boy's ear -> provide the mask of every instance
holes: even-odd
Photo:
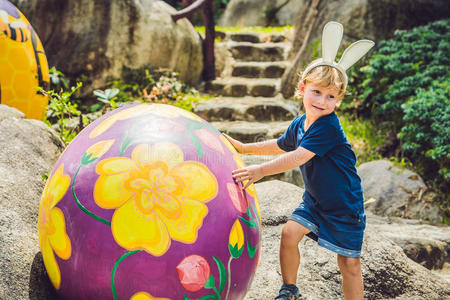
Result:
[[[304,80],[300,80],[298,84],[298,93],[302,96],[304,95],[305,87],[305,85]]]

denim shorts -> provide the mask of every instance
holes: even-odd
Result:
[[[350,257],[360,257],[366,221],[366,217],[365,213],[358,215],[352,214],[337,216],[330,214],[323,214],[317,209],[313,208],[302,202],[294,212],[289,219],[294,221],[302,225],[312,231],[306,235],[317,242],[323,247],[343,256]]]

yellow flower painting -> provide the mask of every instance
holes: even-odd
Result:
[[[160,256],[167,252],[173,240],[190,245],[196,241],[198,232],[208,211],[207,202],[215,198],[218,192],[218,184],[217,180],[210,170],[202,163],[194,161],[184,161],[184,155],[180,147],[175,144],[166,142],[155,144],[151,146],[143,144],[137,146],[132,150],[131,158],[123,157],[115,157],[102,160],[97,165],[96,170],[99,176],[94,189],[94,199],[97,205],[105,209],[115,209],[111,223],[112,234],[117,243],[122,247],[129,250],[143,250],[155,256]]]
[[[242,227],[238,219],[233,223],[233,225],[230,231],[229,238],[229,251],[233,258],[239,258],[242,253],[243,249],[244,241],[245,241],[244,234]]]
[[[135,294],[129,299],[132,300],[171,300],[168,298],[156,298],[154,297],[150,294],[146,292],[139,292]]]
[[[70,258],[72,250],[70,239],[66,232],[65,218],[63,212],[56,205],[63,197],[67,191],[70,183],[70,177],[63,172],[64,166],[62,163],[55,172],[53,176],[46,183],[41,200],[38,218],[39,243],[42,254],[45,267],[52,283],[56,289],[60,289],[61,279],[61,273],[55,257],[55,253],[60,258],[66,260]]]

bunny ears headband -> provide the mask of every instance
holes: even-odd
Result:
[[[375,44],[372,40],[360,40],[351,44],[344,52],[338,63],[335,62],[336,55],[343,36],[343,25],[337,22],[332,22],[327,23],[324,27],[322,37],[322,54],[323,58],[307,67],[302,75],[302,80],[314,67],[326,65],[335,68],[343,74],[345,79],[345,87],[347,86],[348,78],[345,71],[348,69],[367,53]]]

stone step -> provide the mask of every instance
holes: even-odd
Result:
[[[276,43],[285,42],[287,39],[285,35],[281,34],[273,33],[275,34],[271,34],[245,33],[231,33],[233,34],[229,34],[229,36],[232,41],[239,42],[247,42],[254,43],[269,42]]]
[[[218,96],[218,95],[222,96],[241,97],[248,95],[256,97],[273,97],[279,92],[280,88],[281,80],[279,79],[253,79],[242,77],[231,77],[229,78],[217,79],[213,81],[207,82],[205,86],[205,90],[212,95]]]
[[[211,122],[209,123],[219,130],[244,143],[259,142],[266,140],[275,139],[281,136],[285,131],[291,122],[292,121],[266,122],[257,122],[235,121],[230,122]],[[276,179],[294,184],[300,187],[304,187],[304,185],[299,167],[291,170],[281,173],[265,177],[260,181],[272,180]],[[272,156],[268,155],[241,155],[242,158],[246,165],[260,164],[275,159],[277,155]]]
[[[290,43],[261,43],[239,42],[229,42],[229,48],[231,52],[234,59],[240,61],[286,61],[291,45]]]
[[[255,78],[281,78],[289,63],[288,61],[279,61],[277,62],[235,62],[232,67],[232,76],[238,77]]]
[[[210,122],[211,126],[212,125],[220,131],[225,133],[238,140],[245,143],[265,141],[266,140],[277,138],[283,134],[291,122],[291,120],[289,121],[257,122],[239,121],[234,121]]]
[[[229,36],[232,41],[239,42],[260,43],[261,41],[259,34],[255,33],[233,33],[229,35]]]
[[[199,102],[194,108],[194,112],[201,117],[210,122],[215,121],[287,121],[291,120],[297,115],[298,109],[298,103],[294,101],[290,101],[282,100],[282,97],[275,97],[274,99],[270,99],[261,97],[252,97],[248,96],[243,98],[224,97],[220,97],[213,99]]]

